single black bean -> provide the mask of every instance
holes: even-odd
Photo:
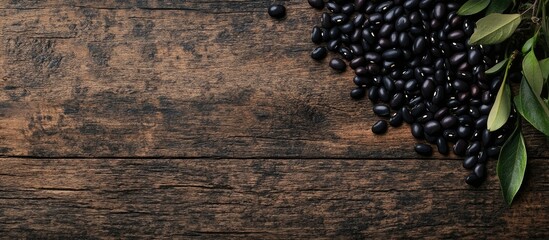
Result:
[[[487,146],[491,144],[492,142],[492,136],[491,132],[487,129],[483,129],[481,134],[482,144],[485,146]]]
[[[461,40],[465,37],[465,33],[463,31],[459,30],[457,30],[450,32],[447,36],[448,40],[457,41]]]
[[[403,119],[402,115],[400,111],[396,111],[398,112],[393,113],[390,118],[389,123],[390,125],[394,127],[398,127],[402,125],[403,123]]]
[[[488,151],[486,150],[481,150],[483,151],[479,152],[478,157],[478,163],[485,163],[488,159]]]
[[[352,98],[356,100],[362,99],[365,95],[366,94],[366,90],[365,89],[361,87],[356,87],[358,88],[353,89],[350,94],[351,98]]]
[[[466,150],[466,156],[469,156],[478,155],[481,149],[481,143],[479,141],[475,141],[468,146]]]
[[[373,102],[377,102],[379,98],[379,88],[377,86],[373,86],[368,89],[368,98]]]
[[[378,3],[377,7],[376,7],[375,11],[379,13],[379,12],[383,12],[387,11],[390,7],[392,7],[394,3],[392,2],[394,1],[383,1],[385,2]]]
[[[377,122],[372,126],[372,132],[376,134],[382,134],[386,133],[388,129],[388,125],[387,121],[383,120],[381,120]]]
[[[389,117],[390,113],[390,107],[384,104],[377,104],[373,106],[373,111],[377,116],[384,117]]]
[[[475,175],[476,175],[480,178],[484,178],[486,175],[486,165],[482,163],[480,163],[475,166],[474,171]]]
[[[332,68],[337,71],[342,72],[346,70],[346,63],[342,60],[338,58],[334,58],[330,61],[329,66]]]
[[[340,47],[338,51],[342,57],[349,61],[353,59],[354,57],[354,55],[351,50],[345,47]]]
[[[391,108],[396,109],[400,108],[404,103],[405,101],[405,97],[403,93],[399,92],[394,94],[390,102],[390,104]]]
[[[469,50],[468,55],[468,63],[475,66],[481,62],[482,58],[482,53],[477,49],[472,49],[474,50]]]
[[[439,105],[443,105],[443,103],[445,99],[445,90],[443,86],[437,86],[433,95],[432,99],[432,103],[438,106]]]
[[[472,136],[473,131],[472,131],[471,127],[465,126],[459,126],[457,129],[458,136],[461,138],[465,138],[466,139]]]
[[[412,124],[414,121],[414,119],[410,112],[409,108],[405,106],[401,108],[400,111],[404,121],[409,124]]]
[[[353,33],[355,29],[354,24],[352,22],[348,22],[344,24],[339,27],[342,33],[347,34]]]
[[[414,137],[418,139],[422,139],[424,136],[424,129],[422,125],[418,123],[413,123],[411,126],[411,132]]]
[[[313,43],[319,44],[323,41],[321,28],[317,26],[316,26],[312,28],[311,39]]]
[[[381,25],[381,27],[378,33],[379,36],[382,37],[386,37],[390,36],[394,29],[394,28],[393,24],[388,23],[384,23],[386,24]]]
[[[382,55],[383,59],[386,60],[392,61],[394,60],[398,60],[402,55],[402,51],[399,49],[389,49],[385,51],[384,51]]]
[[[398,18],[395,23],[395,30],[398,32],[402,32],[406,30],[410,27],[411,24],[407,16],[403,15]]]
[[[430,135],[434,135],[439,134],[442,129],[442,128],[441,124],[437,121],[436,120],[432,120],[425,123],[424,128],[425,133],[429,134]]]
[[[320,60],[324,59],[327,55],[327,49],[324,47],[316,47],[311,53],[311,58],[316,60]]]
[[[406,0],[403,5],[404,7],[405,8],[411,10],[409,9],[414,9],[418,7],[419,6],[419,2],[421,1],[417,0]]]
[[[268,14],[272,17],[277,19],[281,19],[285,17],[286,15],[286,9],[283,5],[277,4],[273,4],[275,5],[271,5],[268,9]]]
[[[362,76],[355,76],[353,79],[354,84],[360,87],[368,87],[370,86],[372,82],[371,78]]]
[[[366,61],[364,57],[357,57],[353,59],[352,59],[349,65],[352,69],[356,69],[357,68],[365,65]]]
[[[420,54],[424,53],[425,50],[427,45],[427,41],[426,41],[425,37],[419,36],[414,41],[413,47],[412,48],[414,53],[416,54]]]
[[[332,1],[326,3],[326,7],[330,12],[335,13],[340,13],[341,11],[341,6],[338,4],[334,2],[330,2]]]
[[[450,61],[451,65],[456,66],[460,65],[463,62],[467,59],[467,53],[465,52],[458,52],[451,56]]]
[[[323,13],[321,16],[321,26],[324,28],[328,29],[332,28],[333,24],[331,20],[331,18],[330,14],[326,13]]]
[[[472,173],[468,175],[465,180],[466,183],[472,186],[477,187],[482,183],[482,181],[476,174]]]
[[[441,137],[440,136],[437,140],[436,144],[437,146],[438,152],[443,155],[448,155],[449,153],[449,149],[448,144],[445,138]]]
[[[441,108],[437,111],[436,111],[434,115],[434,119],[441,121],[442,121],[443,118],[449,113],[449,109],[447,107],[443,107]]]
[[[369,18],[369,22],[374,25],[378,25],[382,23],[383,21],[383,15],[379,13],[373,13],[375,14],[370,14],[368,20]]]
[[[322,0],[308,0],[308,4],[309,3],[311,7],[318,9],[323,9],[324,7],[324,1]]]
[[[368,71],[365,67],[360,66],[355,69],[355,74],[358,76],[365,77],[370,75]]]
[[[478,161],[478,157],[476,156],[469,156],[465,158],[463,162],[463,167],[466,169],[473,169],[477,163]]]
[[[458,125],[458,118],[453,115],[448,115],[442,119],[440,123],[441,123],[442,127],[446,129],[453,128]]]
[[[378,91],[379,93],[379,99],[383,102],[389,102],[390,98],[390,94],[386,88],[382,86],[380,86]]]
[[[425,113],[426,107],[427,106],[423,103],[420,103],[411,108],[411,113],[413,117],[417,118],[421,116]]]
[[[440,2],[436,4],[433,11],[433,17],[437,19],[443,19],[446,15],[446,5],[447,4]]]
[[[337,51],[337,48],[338,50],[341,43],[339,39],[333,39],[335,40],[330,40],[327,44],[327,49],[331,51]]]
[[[492,146],[487,149],[487,154],[489,157],[496,158],[498,157],[500,152],[501,148],[500,146]]]
[[[443,135],[443,136],[448,142],[452,142],[455,143],[459,138],[456,131],[451,129],[447,129],[449,130],[444,130]]]
[[[355,5],[351,3],[346,3],[348,4],[343,5],[341,9],[342,13],[349,15],[353,14],[355,10]]]
[[[414,148],[417,153],[424,156],[431,156],[433,152],[431,145],[425,144],[416,144],[415,148]]]
[[[489,116],[485,115],[480,117],[475,121],[475,128],[481,130],[479,129],[483,129],[487,127],[487,121],[488,117]]]
[[[458,156],[465,156],[465,154],[467,147],[467,141],[463,139],[459,139],[454,145],[453,148],[453,152]]]
[[[430,79],[428,79],[423,82],[421,90],[422,94],[425,99],[429,99],[432,98],[433,95],[435,90],[435,83]]]
[[[336,13],[338,14],[333,14],[331,18],[332,22],[336,24],[337,25],[342,25],[348,21],[349,19],[348,15],[341,13]]]

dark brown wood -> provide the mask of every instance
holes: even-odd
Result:
[[[310,27],[317,23],[318,12],[309,8],[306,1],[285,1],[289,16],[281,22],[269,18],[265,10],[272,1],[256,0],[213,1],[209,0],[177,1],[143,0],[50,0],[44,1],[0,0],[0,178],[0,234],[9,238],[134,238],[274,238],[351,239],[399,237],[404,238],[549,238],[549,189],[548,140],[528,126],[525,133],[530,159],[526,184],[513,207],[507,207],[502,200],[492,160],[488,182],[476,190],[462,183],[465,172],[458,157],[436,155],[431,158],[419,158],[412,150],[415,143],[407,127],[392,129],[385,136],[374,136],[368,129],[378,119],[371,112],[371,102],[350,100],[348,93],[353,87],[351,72],[336,74],[327,68],[327,62],[316,63],[307,56],[314,46],[309,39]]]
[[[308,7],[305,1],[288,2],[288,18],[283,21],[274,21],[265,12],[268,1],[166,1],[100,1],[92,3],[88,1],[10,1],[2,4],[0,12],[2,19],[1,52],[2,76],[0,98],[0,151],[4,156],[91,157],[131,157],[135,156],[253,158],[287,157],[312,158],[413,158],[417,156],[412,150],[415,140],[410,136],[408,128],[392,129],[387,136],[375,137],[368,129],[378,119],[372,114],[370,102],[353,102],[347,94],[353,88],[352,73],[336,74],[327,68],[326,62],[316,63],[308,55],[313,46],[309,39],[310,28],[316,23],[318,13]],[[530,130],[527,136],[531,156],[548,157],[547,140]]]
[[[513,207],[509,208],[503,203],[492,165],[489,182],[478,189],[472,189],[460,183],[465,173],[460,168],[460,161],[440,160],[433,164],[420,160],[274,160],[264,159],[252,160],[174,159],[104,160],[84,159],[57,160],[0,159],[0,232],[6,237],[75,237],[79,238],[130,237],[150,238],[154,237],[203,238],[211,239],[226,238],[265,238],[292,239],[343,238],[360,239],[386,236],[408,238],[412,237],[463,238],[479,239],[488,238],[549,238],[549,206],[545,200],[549,198],[549,166],[545,160],[531,160],[529,164],[530,174],[523,192]]]

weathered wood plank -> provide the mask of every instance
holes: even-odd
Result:
[[[142,159],[138,160],[92,159],[48,160],[11,158],[0,160],[0,232],[7,237],[54,238],[66,236],[81,238],[130,237],[148,238],[157,237],[197,237],[210,239],[246,237],[250,238],[309,239],[342,237],[356,239],[390,237],[483,238],[549,238],[549,207],[544,199],[549,199],[549,167],[544,160],[530,160],[526,187],[513,207],[508,208],[502,201],[492,165],[489,182],[478,189],[471,189],[461,181],[465,173],[460,168],[460,162],[453,160],[426,161],[422,160],[278,160]]]
[[[2,156],[75,157],[169,157],[280,158],[417,158],[412,149],[414,142],[407,128],[392,129],[388,136],[374,137],[368,128],[378,119],[371,114],[371,105],[368,101],[352,102],[347,93],[353,86],[350,72],[339,76],[326,68],[326,63],[315,63],[307,57],[313,45],[308,41],[310,28],[316,21],[316,12],[308,7],[306,1],[288,1],[289,16],[284,22],[272,21],[264,11],[271,1],[93,1],[5,1],[0,1],[0,79],[0,152]],[[527,136],[531,157],[549,157],[546,138],[529,130]]]

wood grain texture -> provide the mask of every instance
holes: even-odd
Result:
[[[310,9],[305,1],[287,1],[288,17],[283,21],[274,21],[264,12],[270,1],[93,1],[4,1],[0,6],[2,25],[0,62],[2,66],[0,89],[0,151],[4,156],[83,157],[148,157],[295,158],[417,158],[412,149],[415,141],[407,128],[393,129],[384,137],[374,137],[369,128],[377,120],[368,101],[353,102],[347,94],[353,88],[352,73],[336,74],[327,68],[326,62],[316,63],[307,55],[314,46],[309,39],[310,28],[317,22],[318,12]],[[529,130],[527,137],[531,157],[548,157],[547,139]]]
[[[524,192],[510,209],[502,202],[497,181],[493,177],[494,169],[492,165],[489,182],[478,189],[471,189],[465,185],[456,183],[462,181],[464,173],[459,167],[461,162],[453,160],[439,160],[435,165],[422,160],[247,160],[243,159],[225,160],[199,159],[172,160],[158,159],[122,160],[104,159],[100,160],[84,159],[56,160],[0,159],[0,232],[6,237],[52,238],[75,237],[81,239],[140,237],[146,239],[155,237],[215,239],[224,238],[331,239],[335,238],[360,239],[388,236],[395,238],[415,238],[424,237],[472,239],[549,238],[549,207],[545,200],[549,198],[549,168],[547,161],[531,160],[529,164],[530,173]]]
[[[378,119],[371,112],[371,102],[350,100],[347,92],[353,88],[351,72],[337,74],[328,69],[326,62],[318,63],[310,60],[309,53],[313,46],[309,39],[310,27],[316,23],[319,12],[310,9],[304,0],[283,1],[289,10],[285,21],[273,21],[265,12],[271,1],[239,0],[224,1],[204,0],[0,0],[0,233],[7,238],[72,239],[134,238],[273,239],[459,238],[549,238],[549,159],[548,139],[528,127],[525,134],[530,158],[526,184],[513,207],[506,207],[502,200],[492,160],[487,183],[475,190],[462,183],[466,174],[456,156],[436,156],[420,159],[412,150],[415,143],[407,127],[392,129],[385,136],[374,136],[368,129]]]

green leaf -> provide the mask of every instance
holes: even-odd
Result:
[[[529,83],[532,89],[537,96],[540,96],[542,91],[544,81],[541,68],[537,59],[535,55],[534,51],[530,51],[523,59],[522,65],[523,71],[524,76]]]
[[[549,77],[549,58],[545,58],[547,59],[540,60],[539,63],[542,73],[543,76],[546,81]]]
[[[523,79],[521,83],[520,88],[519,94],[516,98],[520,99],[515,102],[517,109],[522,116],[533,126],[538,130],[543,133],[547,136],[549,136],[549,106],[537,95],[535,95],[527,81]]]
[[[507,58],[502,61],[496,64],[485,72],[487,74],[492,74],[497,73],[502,70],[505,66],[509,59]]]
[[[527,162],[527,154],[523,136],[520,129],[519,124],[511,136],[502,147],[497,165],[497,174],[500,181],[502,193],[507,204],[510,205],[519,190],[524,178]]]
[[[490,0],[469,0],[463,4],[458,11],[458,15],[472,15],[478,13],[483,10],[490,4]],[[496,0],[494,1],[498,1],[500,0]]]
[[[508,9],[511,4],[514,1],[512,0],[494,0],[493,2],[492,0],[486,11],[486,15],[493,13],[502,13],[507,9]]]
[[[504,81],[501,86],[499,90],[495,101],[490,112],[488,117],[487,124],[488,130],[492,132],[497,130],[503,126],[507,121],[509,117],[511,109],[511,102],[510,89],[508,85]]]
[[[493,13],[477,21],[476,25],[477,27],[474,32],[469,41],[470,44],[494,44],[501,43],[512,35],[515,31],[519,25],[521,21],[521,14],[505,14]]]
[[[533,48],[531,47],[535,46],[535,41],[537,40],[537,36],[534,36],[526,41],[521,50],[523,54],[526,54]]]

